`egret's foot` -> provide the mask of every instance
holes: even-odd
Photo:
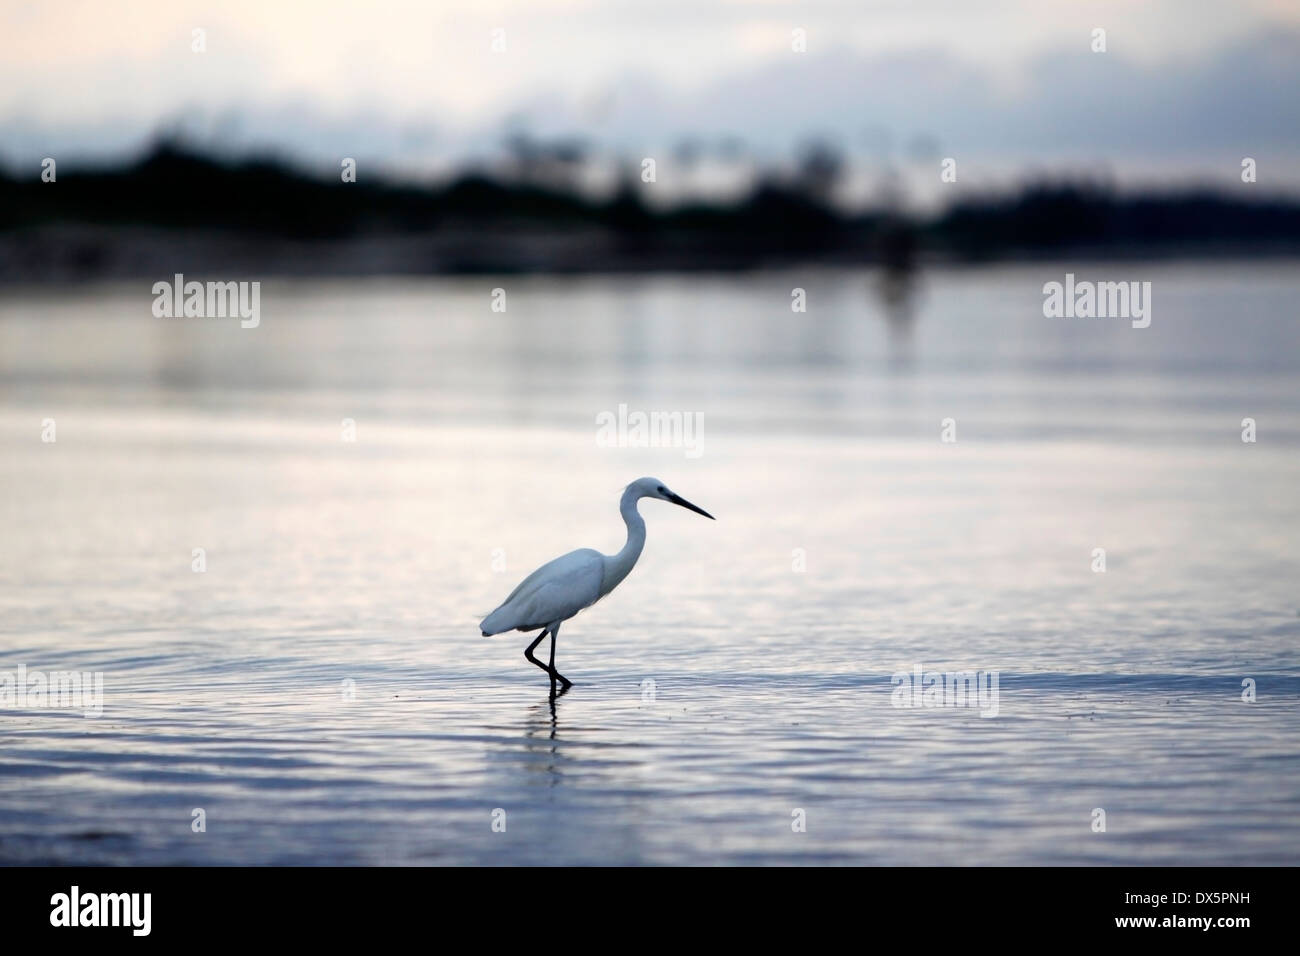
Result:
[[[567,691],[574,683],[556,671],[552,672],[553,681],[558,680],[563,686],[563,690]]]

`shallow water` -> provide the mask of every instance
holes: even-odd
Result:
[[[827,271],[756,276],[264,283],[259,329],[220,319],[153,319],[148,284],[0,295],[0,670],[103,672],[103,715],[47,706],[0,707],[0,860],[12,863],[1294,863],[1300,846],[1300,602],[1300,392],[1295,265],[1133,264],[927,272],[911,324],[887,322],[869,276]],[[557,663],[577,685],[550,710],[545,675],[522,659],[523,635],[481,638],[475,625],[533,566],[574,547],[620,547],[619,489],[650,473],[718,516],[716,524],[661,502],[642,502],[650,539],[638,567],[613,595],[561,628]],[[1043,318],[1041,285],[1068,272],[1154,282],[1153,324]],[[916,668],[998,672],[997,716],[972,708],[897,707],[891,675]],[[619,406],[702,415],[697,449],[602,447],[595,418]],[[808,289],[809,313],[790,312],[792,287]],[[490,312],[492,288],[508,290],[508,312]],[[1242,418],[1257,420],[1258,442],[1241,442]],[[940,441],[942,419],[955,419],[956,443]],[[356,421],[356,442],[341,441],[343,418]],[[54,419],[57,441],[41,442],[42,420]]]

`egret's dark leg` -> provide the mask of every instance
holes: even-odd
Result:
[[[524,653],[527,660],[542,669],[550,672],[551,668],[533,656],[533,651],[542,640],[548,635],[548,628],[543,628],[536,639],[527,647]]]
[[[556,642],[559,628],[558,624],[552,626],[550,630],[551,634],[551,643],[550,672],[552,680],[552,691],[554,694],[554,686],[557,679],[562,683],[564,692],[572,686],[572,682],[556,671],[555,666],[555,658]]]
[[[555,637],[554,632],[551,633],[550,654],[550,660],[548,672],[550,679],[550,696],[553,703],[556,696],[556,672],[554,667],[555,647]]]

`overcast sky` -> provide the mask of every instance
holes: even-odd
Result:
[[[125,2],[7,1],[0,8],[0,156],[12,165],[57,152],[81,156],[135,148],[162,125],[178,126],[230,149],[267,145],[313,160],[348,154],[411,169],[487,148],[510,118],[545,134],[577,133],[634,155],[692,135],[707,140],[735,134],[760,151],[786,151],[807,134],[826,135],[853,151],[901,157],[922,140],[956,159],[971,177],[1039,167],[1103,166],[1123,179],[1159,180],[1189,176],[1230,182],[1244,155],[1259,159],[1261,181],[1295,188],[1300,147],[1300,3],[1295,0],[812,0],[800,4],[762,0],[447,0],[439,2],[297,3],[256,0]],[[790,50],[794,28],[807,30],[807,54]],[[1106,30],[1107,53],[1091,52],[1092,30]],[[191,51],[195,28],[205,30],[206,53]],[[504,29],[505,52],[493,52],[493,30]]]

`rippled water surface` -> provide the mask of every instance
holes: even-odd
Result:
[[[154,319],[149,284],[0,295],[0,670],[103,672],[103,716],[47,706],[0,706],[0,861],[15,863],[1294,863],[1300,846],[1300,543],[1300,284],[1294,266],[1127,264],[1088,276],[1153,281],[1153,324],[1043,318],[1041,285],[1068,271],[1051,265],[926,273],[910,321],[885,319],[870,276],[829,271],[765,276],[264,283],[259,329],[226,320]],[[523,660],[524,636],[479,637],[476,625],[533,566],[574,547],[620,548],[619,491],[649,473],[717,515],[716,524],[662,502],[642,502],[650,537],[639,566],[612,596],[562,627],[557,661],[576,686],[550,709],[544,674]],[[898,707],[891,675],[916,669],[998,672],[997,716],[972,708]],[[619,406],[702,415],[698,451],[601,446],[596,417]],[[790,312],[793,287],[808,289],[809,312]],[[509,293],[507,313],[489,310],[496,286]],[[1256,420],[1258,442],[1240,440],[1245,417]],[[939,440],[949,417],[958,441]]]

